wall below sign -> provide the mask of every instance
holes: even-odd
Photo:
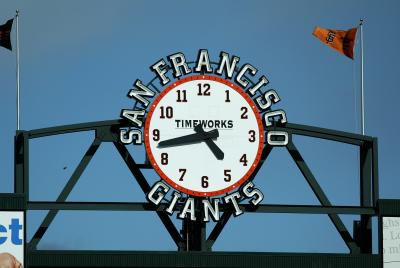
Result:
[[[384,268],[396,268],[400,267],[400,217],[383,217],[383,241],[384,263]]]

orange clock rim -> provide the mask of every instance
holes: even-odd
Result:
[[[162,91],[160,93],[154,100],[149,109],[146,119],[144,131],[145,135],[144,139],[146,151],[148,155],[151,164],[159,176],[173,188],[189,195],[201,197],[208,197],[221,195],[239,188],[244,182],[248,180],[260,162],[264,143],[264,128],[262,122],[261,117],[257,108],[250,96],[244,92],[241,88],[234,83],[220,77],[209,75],[193,75],[181,79],[174,82]],[[240,94],[249,104],[255,115],[259,130],[259,142],[256,157],[250,168],[242,178],[232,185],[220,190],[214,191],[194,191],[183,187],[177,184],[168,177],[157,164],[149,144],[150,137],[149,132],[150,122],[153,114],[158,104],[164,96],[176,87],[186,82],[197,80],[213,80],[224,84],[230,87]]]

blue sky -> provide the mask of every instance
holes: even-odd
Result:
[[[379,154],[380,198],[400,198],[400,182],[397,176],[400,146],[395,139],[399,130],[397,122],[399,61],[398,44],[400,40],[397,16],[400,9],[399,1],[241,1],[11,1],[1,0],[0,19],[1,24],[14,15],[16,9],[20,9],[21,97],[22,129],[27,130],[59,125],[117,119],[121,110],[133,104],[126,95],[134,80],[148,81],[154,77],[148,67],[159,59],[181,50],[189,59],[194,60],[198,50],[205,47],[216,60],[221,50],[241,57],[240,63],[251,63],[259,69],[259,74],[265,74],[282,99],[278,107],[285,109],[289,122],[356,133],[360,132],[359,106],[360,66],[358,42],[356,46],[356,59],[353,61],[325,46],[310,34],[315,26],[338,29],[348,29],[357,26],[360,18],[364,18],[366,134],[379,138]],[[174,245],[153,213],[93,212],[61,212],[38,248],[95,249],[149,249],[174,250]],[[346,252],[346,248],[326,216],[318,215],[245,214],[230,223],[215,246],[215,250],[294,251],[308,252]],[[36,200],[54,200],[91,142],[92,136],[90,132],[32,140],[30,161],[31,197]],[[352,146],[297,137],[296,144],[334,205],[356,205],[358,200],[357,170],[357,152]],[[68,200],[79,201],[144,201],[144,196],[110,144],[103,144]],[[302,204],[314,204],[318,202],[284,149],[274,151],[255,182],[266,194],[265,203]],[[13,142],[16,124],[15,85],[15,53],[0,48],[1,99],[0,112],[2,124],[0,130],[0,192],[11,192],[13,188]],[[44,212],[29,212],[28,237],[32,235]],[[143,149],[131,147],[131,152],[139,159],[143,159]],[[354,217],[346,216],[343,220],[350,229]],[[155,181],[158,177],[149,171],[149,177]],[[240,231],[244,228],[249,228],[248,234]]]

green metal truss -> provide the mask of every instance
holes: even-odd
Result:
[[[222,213],[220,221],[216,224],[207,238],[205,234],[206,222],[183,220],[181,228],[177,228],[164,210],[167,204],[163,203],[157,207],[149,203],[133,202],[66,202],[67,198],[99,147],[104,142],[112,143],[138,183],[142,191],[146,193],[150,190],[150,186],[141,170],[153,168],[147,163],[137,163],[124,145],[119,140],[119,129],[129,127],[129,122],[121,120],[105,121],[70,125],[27,131],[17,131],[15,139],[15,194],[0,194],[0,208],[4,210],[48,210],[47,214],[30,241],[26,245],[26,267],[78,267],[82,266],[95,267],[300,267],[382,267],[382,243],[380,243],[378,254],[372,254],[372,238],[371,217],[379,217],[379,229],[382,230],[381,215],[400,215],[400,206],[397,200],[387,201],[383,200],[379,201],[378,176],[378,151],[376,138],[349,133],[295,124],[274,125],[266,130],[279,130],[288,132],[290,136],[306,136],[355,145],[359,147],[360,155],[360,206],[336,206],[332,205],[291,138],[286,148],[295,163],[319,201],[321,205],[278,205],[262,204],[256,207],[240,203],[241,210],[251,213],[284,213],[307,214],[327,214],[350,251],[346,254],[256,253],[246,252],[212,252],[212,247],[233,214],[232,208],[224,204],[221,208]],[[177,247],[177,252],[117,251],[80,251],[38,250],[37,246],[60,210],[137,211],[148,211],[158,215]],[[29,140],[39,138],[82,131],[95,131],[94,139],[56,200],[47,202],[29,201]],[[354,222],[354,229],[351,233],[345,226],[338,214],[360,215],[360,220]],[[262,159],[251,180],[256,176],[273,148],[266,145],[263,150]],[[182,204],[178,204],[175,210],[181,209]],[[190,233],[189,237],[181,234]]]

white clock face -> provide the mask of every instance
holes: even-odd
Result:
[[[248,179],[260,161],[264,138],[264,132],[262,122],[257,109],[251,99],[241,88],[227,80],[218,77],[206,75],[194,75],[177,81],[161,92],[154,101],[149,110],[145,125],[145,145],[149,160],[162,179],[179,191],[196,196],[213,196],[220,195],[237,188]]]

